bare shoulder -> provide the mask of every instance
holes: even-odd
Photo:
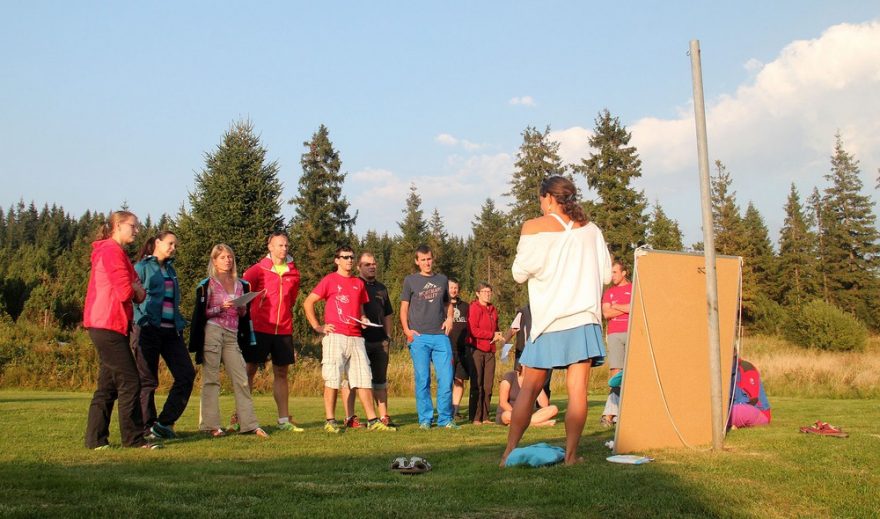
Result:
[[[543,232],[557,232],[562,230],[562,227],[556,219],[550,216],[542,216],[528,220],[522,225],[521,235],[531,235]]]

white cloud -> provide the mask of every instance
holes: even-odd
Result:
[[[750,58],[744,65],[744,69],[749,72],[756,72],[760,70],[764,65],[761,61],[754,58]]]
[[[559,143],[559,155],[563,162],[567,164],[580,164],[581,159],[587,157],[590,151],[588,142],[593,133],[592,131],[579,126],[575,126],[564,130],[550,132],[548,138]]]
[[[434,141],[447,146],[459,146],[468,151],[474,151],[485,147],[483,145],[463,139],[459,139],[447,133],[441,133],[435,137]]]
[[[346,185],[347,196],[352,206],[359,209],[357,232],[362,233],[370,229],[388,229],[392,235],[398,230],[397,222],[401,219],[411,183],[415,184],[422,199],[422,209],[427,220],[435,207],[440,211],[448,231],[460,235],[470,235],[471,221],[487,198],[492,198],[498,208],[506,208],[507,201],[503,194],[508,188],[508,183],[513,170],[514,156],[506,153],[467,156],[449,155],[442,171],[435,175],[425,175],[409,177],[383,169],[368,168],[349,175],[352,182]]]
[[[441,133],[435,137],[435,142],[445,145],[453,146],[458,143],[458,139],[451,135],[446,133]]]
[[[523,106],[532,107],[536,106],[536,103],[532,96],[522,96],[518,97],[513,97],[507,102],[511,105],[519,105]]]
[[[706,105],[710,163],[719,158],[729,168],[740,206],[744,207],[753,200],[770,227],[773,241],[784,216],[782,209],[791,183],[795,183],[804,199],[814,186],[825,187],[823,175],[828,171],[835,133],[840,130],[846,149],[860,160],[864,183],[867,189],[873,188],[880,159],[880,80],[880,21],[856,25],[841,24],[829,28],[816,39],[796,41],[786,46],[775,59],[765,64],[752,59],[747,62],[746,69],[754,68],[754,75],[734,92],[712,96],[712,84],[704,84],[708,99]],[[643,177],[639,183],[651,201],[658,199],[668,213],[679,220],[689,243],[700,239],[699,187],[693,105],[689,103],[678,108],[678,117],[667,119],[645,117],[628,125],[641,158]],[[555,138],[566,145],[566,162],[588,150],[576,147],[584,128],[575,127],[553,132]]]

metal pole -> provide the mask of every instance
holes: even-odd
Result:
[[[709,334],[708,355],[709,360],[713,450],[721,451],[723,442],[722,383],[720,353],[720,328],[719,323],[716,261],[714,241],[714,230],[711,203],[708,150],[699,40],[691,40],[690,47],[696,128],[701,193],[702,223],[704,242],[704,252],[706,267],[706,287]]]

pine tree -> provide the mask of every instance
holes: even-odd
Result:
[[[510,191],[504,194],[513,198],[508,215],[512,226],[518,231],[524,221],[541,216],[538,198],[540,185],[543,180],[550,176],[565,174],[565,168],[558,153],[559,143],[549,140],[550,126],[546,127],[544,132],[540,132],[536,128],[529,126],[522,132],[523,140],[517,155],[518,159],[510,183]]]
[[[659,203],[655,201],[653,211],[647,229],[647,242],[656,250],[681,251],[683,248],[682,233],[677,222],[666,215]]]
[[[480,214],[476,216],[472,223],[471,262],[473,269],[474,284],[472,288],[476,289],[476,283],[484,281],[494,285],[494,304],[503,312],[511,313],[515,307],[520,291],[512,277],[510,266],[513,260],[514,250],[508,247],[510,230],[506,215],[496,208],[492,198],[487,198],[481,208]]]
[[[880,311],[877,307],[878,284],[876,277],[880,249],[874,215],[872,211],[873,203],[868,196],[863,195],[858,161],[844,149],[839,133],[836,138],[830,173],[824,176],[831,183],[824,191],[821,207],[822,214],[821,223],[822,244],[820,266],[827,280],[829,301],[845,311],[852,313],[874,329],[880,327]]]
[[[730,189],[732,182],[730,175],[719,159],[715,161],[717,175],[712,176],[711,180],[713,224],[714,230],[714,241],[716,252],[720,254],[731,255],[740,255],[743,245],[742,218],[736,200],[736,192]]]
[[[816,236],[810,229],[808,219],[801,205],[798,192],[793,182],[785,208],[786,216],[780,231],[777,286],[776,299],[786,306],[801,306],[819,295],[819,282],[816,261]]]
[[[741,223],[743,234],[742,247],[739,254],[743,257],[742,301],[744,317],[748,321],[754,322],[758,317],[762,301],[769,300],[776,284],[776,261],[768,230],[761,215],[753,203],[749,202],[744,216]]]
[[[448,275],[450,271],[450,259],[447,254],[448,236],[443,220],[438,210],[435,208],[428,223],[428,234],[427,243],[432,249],[434,260],[434,270]]]
[[[307,151],[300,157],[303,173],[299,180],[298,195],[288,202],[296,206],[296,210],[290,226],[291,236],[291,254],[297,263],[301,276],[301,286],[306,293],[314,287],[323,276],[333,269],[333,258],[335,250],[341,245],[350,245],[350,234],[357,217],[348,215],[349,203],[341,193],[346,174],[341,172],[341,161],[329,138],[329,131],[322,124],[309,141],[303,143]]]
[[[411,184],[405,207],[403,211],[404,217],[398,224],[400,231],[400,235],[396,236],[392,252],[391,264],[385,282],[389,289],[390,296],[396,301],[400,293],[402,281],[409,274],[415,272],[415,249],[422,244],[427,244],[429,235],[428,226],[424,218],[421,206],[421,198],[418,194],[415,184]]]
[[[182,206],[174,229],[179,238],[176,267],[181,284],[184,306],[192,304],[189,296],[198,280],[204,277],[210,251],[214,244],[226,243],[235,250],[239,271],[243,270],[266,254],[266,239],[270,233],[284,228],[280,208],[281,184],[277,177],[278,163],[266,161],[266,152],[250,121],[242,120],[233,123],[215,150],[205,154],[205,168],[196,175],[194,190],[189,194],[190,210]]]
[[[593,221],[602,229],[610,251],[616,256],[630,262],[635,247],[644,242],[648,221],[645,211],[648,205],[643,191],[638,191],[631,187],[633,180],[641,177],[641,161],[634,146],[628,146],[632,136],[616,117],[612,117],[606,108],[598,114],[595,120],[594,134],[588,140],[592,150],[588,159],[582,159],[581,164],[573,168],[585,176],[590,188],[595,190],[601,202],[588,204],[587,211]]]

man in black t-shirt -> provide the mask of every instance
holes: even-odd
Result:
[[[470,374],[472,370],[472,355],[468,325],[469,304],[459,298],[460,284],[456,278],[450,278],[448,283],[450,302],[453,308],[453,326],[449,337],[452,347],[454,367],[454,374],[452,394],[453,414],[459,419],[459,406],[464,393],[464,382],[470,379]]]

